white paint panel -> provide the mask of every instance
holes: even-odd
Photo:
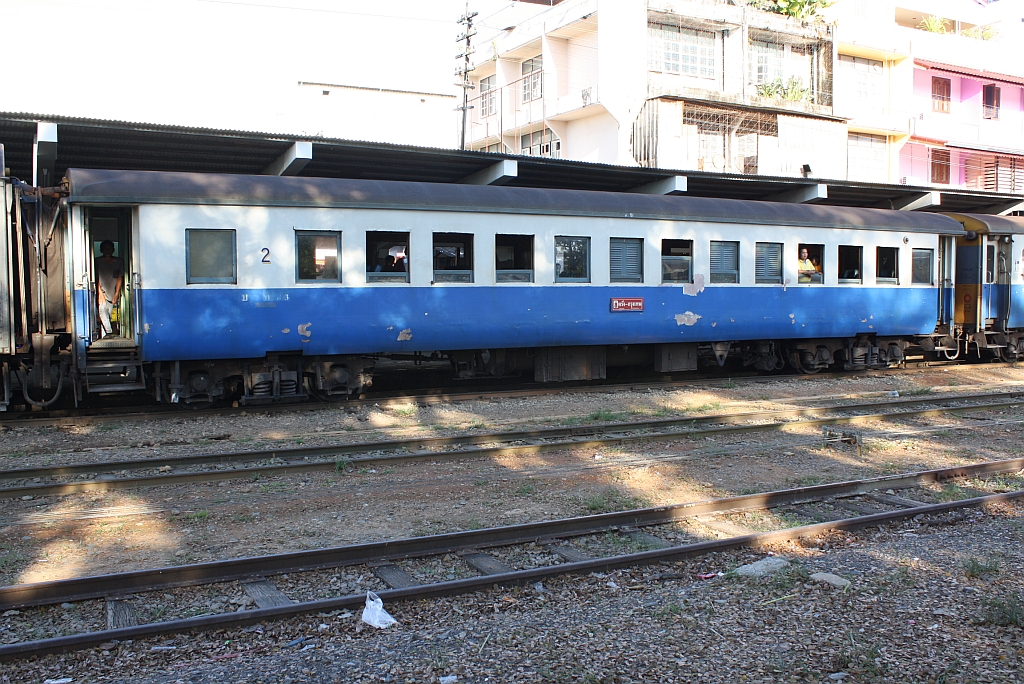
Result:
[[[412,286],[431,287],[433,232],[473,233],[475,258],[474,283],[443,283],[432,287],[528,287],[554,284],[554,236],[585,236],[591,238],[591,283],[559,283],[559,287],[609,286],[609,238],[643,238],[645,285],[661,285],[661,239],[693,239],[693,274],[704,274],[708,283],[710,240],[740,241],[740,286],[755,286],[755,242],[783,242],[783,278],[788,287],[819,287],[815,284],[797,284],[797,247],[799,243],[825,244],[824,285],[838,286],[838,245],[854,245],[863,247],[864,286],[875,286],[875,247],[899,247],[900,286],[910,286],[912,248],[938,248],[938,237],[930,234],[817,229],[640,219],[537,216],[384,210],[162,205],[140,207],[137,266],[146,288],[185,288],[185,229],[190,228],[235,229],[238,259],[238,284],[205,284],[200,287],[227,288],[364,287],[366,231],[410,232],[409,250]],[[342,283],[295,282],[295,230],[340,231],[342,235]],[[535,284],[494,283],[494,245],[496,233],[534,235]],[[373,287],[409,287],[404,283],[376,283]],[[262,263],[262,248],[270,249],[270,264]],[[737,287],[733,284],[715,284],[708,287]]]

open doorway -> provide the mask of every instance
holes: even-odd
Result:
[[[91,302],[90,306],[93,346],[116,347],[133,345],[133,316],[131,290],[132,283],[131,212],[131,208],[89,208],[87,240],[90,253]]]

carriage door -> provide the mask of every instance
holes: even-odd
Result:
[[[1010,267],[1009,282],[1009,312],[1007,327],[1013,329],[1024,328],[1024,235],[1014,235],[1009,246],[1010,256],[1007,261]]]
[[[1009,286],[1011,257],[1009,236],[997,236],[989,234],[984,241],[985,248],[984,257],[984,282],[982,296],[982,309],[987,328],[1003,329],[1009,310]]]
[[[92,349],[135,348],[134,332],[133,273],[131,235],[131,208],[90,208],[88,212],[87,231],[88,267],[90,271],[90,290],[89,317],[92,328],[90,335]]]
[[[962,236],[956,238],[955,275],[956,273],[953,305],[954,323],[963,326],[966,332],[976,332],[985,328],[982,316],[983,256],[983,236],[978,235],[972,239]]]
[[[954,272],[954,238],[950,236],[940,236],[939,240],[938,261],[938,280],[939,292],[938,321],[943,324],[949,324],[953,318],[954,282],[953,276]]]
[[[11,231],[11,215],[13,203],[13,189],[7,181],[0,180],[0,356],[13,354],[15,345],[14,339],[12,285],[13,268],[11,262],[11,251],[8,245],[9,238]],[[5,403],[6,396],[3,385],[5,375],[0,365],[0,407]]]

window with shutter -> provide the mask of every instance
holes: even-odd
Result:
[[[783,243],[776,243],[757,242],[756,246],[755,263],[755,283],[782,283],[782,265]]]
[[[733,241],[710,241],[710,283],[739,283],[739,242]]]
[[[610,282],[643,282],[643,240],[636,238],[610,238]]]

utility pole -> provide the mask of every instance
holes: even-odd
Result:
[[[463,89],[463,97],[462,106],[455,108],[462,111],[461,142],[461,149],[466,150],[466,134],[468,114],[468,110],[474,108],[468,105],[468,92],[476,87],[471,83],[469,75],[474,69],[470,64],[470,57],[473,53],[471,46],[472,37],[477,33],[473,28],[473,20],[479,12],[469,12],[469,0],[466,0],[466,10],[464,14],[457,22],[464,27],[464,33],[456,39],[457,43],[465,43],[462,52],[455,56],[457,60],[463,60],[463,65],[456,70],[455,75],[462,77],[462,82],[455,84]]]

